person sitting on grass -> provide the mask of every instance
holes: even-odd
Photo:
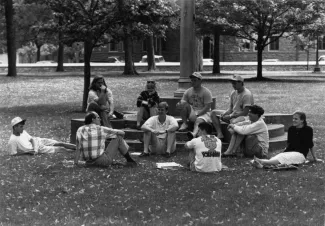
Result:
[[[143,120],[147,120],[149,117],[157,115],[157,107],[160,99],[158,94],[156,90],[156,85],[155,81],[147,81],[146,88],[146,90],[142,91],[137,99],[137,107],[139,108],[137,114],[137,129],[140,130],[141,128],[141,121]]]
[[[244,121],[233,124],[229,124],[228,128],[232,135],[231,140],[229,146],[227,150],[223,155],[224,157],[238,155],[243,155],[249,157],[257,156],[260,158],[266,158],[267,156],[269,145],[269,137],[268,130],[267,126],[261,116],[264,114],[264,109],[257,105],[249,106],[248,119]]]
[[[99,115],[95,112],[91,111],[85,115],[85,125],[81,127],[77,130],[76,139],[76,143],[75,164],[78,165],[79,160],[80,156],[83,161],[86,161],[86,166],[107,167],[112,164],[117,152],[121,153],[127,161],[126,166],[136,166],[137,164],[130,156],[128,151],[129,147],[123,138],[125,132],[121,130],[114,129],[102,126],[100,126],[100,119]],[[105,149],[105,141],[110,139],[110,142]]]
[[[223,122],[235,124],[236,119],[242,120],[243,117],[248,115],[248,111],[249,111],[248,107],[254,104],[253,94],[244,86],[244,79],[239,75],[234,75],[230,80],[234,90],[230,93],[230,104],[228,110],[224,111],[225,110],[213,110],[211,113],[211,119],[214,126],[218,134],[218,138],[222,139],[224,136],[221,129],[221,124],[220,120],[225,121]]]
[[[190,168],[191,171],[206,172],[213,172],[222,170],[221,157],[221,153],[222,143],[220,139],[213,135],[211,135],[213,129],[212,125],[206,122],[201,122],[198,126],[198,133],[199,137],[193,139],[185,144],[185,148],[189,150],[189,154]]]
[[[95,111],[100,117],[101,121],[101,125],[111,128],[110,118],[113,117],[114,111],[114,106],[113,95],[110,89],[108,89],[103,76],[99,75],[96,75],[93,80],[89,88],[88,98],[87,103],[87,107],[86,112]]]
[[[144,132],[144,150],[139,157],[146,157],[153,153],[162,154],[167,158],[171,157],[171,154],[175,152],[176,148],[176,130],[178,129],[178,125],[177,121],[174,117],[167,115],[168,109],[168,105],[165,101],[158,104],[158,116],[152,116],[143,124],[141,128]]]
[[[65,143],[66,142],[61,142],[51,139],[37,137],[33,137],[27,133],[24,129],[24,127],[26,120],[19,117],[15,117],[11,122],[11,125],[13,129],[13,133],[10,137],[8,144],[9,148],[9,154],[12,155],[35,154],[46,154],[55,153],[63,151],[74,151],[77,147],[73,144]]]
[[[253,165],[258,168],[262,168],[264,164],[265,165],[273,165],[284,164],[288,165],[295,164],[300,164],[304,163],[309,152],[310,152],[313,158],[313,161],[318,162],[322,162],[322,159],[317,159],[315,154],[313,150],[314,145],[313,140],[313,131],[312,127],[308,126],[306,119],[306,114],[300,111],[296,111],[293,115],[293,125],[288,129],[287,142],[287,146],[283,152],[275,156],[268,160],[264,159],[260,159],[256,157],[254,157]]]
[[[188,127],[188,121],[194,124],[193,132],[188,131],[187,136],[191,139],[197,136],[198,130],[198,124],[202,122],[207,122],[211,123],[210,113],[211,107],[213,101],[211,91],[202,85],[202,75],[198,72],[194,72],[189,76],[190,78],[192,87],[186,90],[183,95],[182,99],[177,103],[176,107],[182,110],[180,114],[183,122],[179,130],[180,132],[187,131]]]

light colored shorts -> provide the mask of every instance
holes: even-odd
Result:
[[[34,140],[36,140],[36,142],[38,153],[42,154],[47,153],[47,154],[54,153],[56,148],[54,145],[57,143],[59,143],[58,141],[51,139],[35,137]]]
[[[202,115],[198,117],[196,115],[197,112],[194,110],[192,106],[191,107],[191,111],[189,117],[189,121],[190,121],[194,123],[195,122],[197,118],[201,119],[208,123],[212,123],[211,116],[211,112],[209,111],[203,115]]]
[[[286,165],[293,164],[301,164],[305,162],[306,160],[303,154],[302,154],[298,152],[283,152],[271,158],[270,160],[277,160],[281,163],[279,164],[288,164]]]

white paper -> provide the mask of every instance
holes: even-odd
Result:
[[[183,166],[177,163],[173,162],[165,162],[163,163],[156,163],[157,168],[166,169],[172,167],[183,167]]]

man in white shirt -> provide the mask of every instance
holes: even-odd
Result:
[[[212,125],[206,122],[203,122],[198,125],[198,133],[199,137],[193,139],[185,144],[185,148],[189,150],[190,169],[191,171],[206,172],[214,172],[222,170],[221,157],[221,153],[222,143],[220,139],[213,135],[211,135],[212,131]]]
[[[141,128],[144,132],[144,150],[139,157],[146,157],[150,155],[150,151],[152,153],[162,154],[167,158],[171,157],[171,154],[175,152],[176,148],[176,130],[178,129],[178,125],[177,121],[174,117],[167,115],[168,109],[168,105],[165,101],[158,104],[158,115],[150,117],[142,126]]]
[[[268,130],[267,126],[261,116],[264,114],[264,109],[257,105],[253,105],[249,107],[248,117],[245,121],[239,122],[235,124],[229,124],[228,129],[232,134],[231,140],[229,146],[227,150],[223,155],[224,157],[236,155],[243,155],[247,157],[251,157],[255,156],[259,158],[266,158],[267,156],[269,145],[269,137]]]
[[[61,151],[70,151],[70,150],[74,151],[77,147],[75,145],[68,143],[61,142],[54,140],[45,138],[33,137],[28,134],[24,129],[26,119],[22,120],[20,117],[16,117],[11,121],[11,125],[13,129],[13,133],[10,137],[8,144],[9,151],[8,151],[10,155],[34,154],[53,153]]]

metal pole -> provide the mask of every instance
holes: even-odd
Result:
[[[174,97],[182,97],[183,93],[191,86],[189,76],[194,72],[195,46],[195,0],[181,0],[181,9],[180,40],[180,77],[178,81],[178,89],[174,93]]]

